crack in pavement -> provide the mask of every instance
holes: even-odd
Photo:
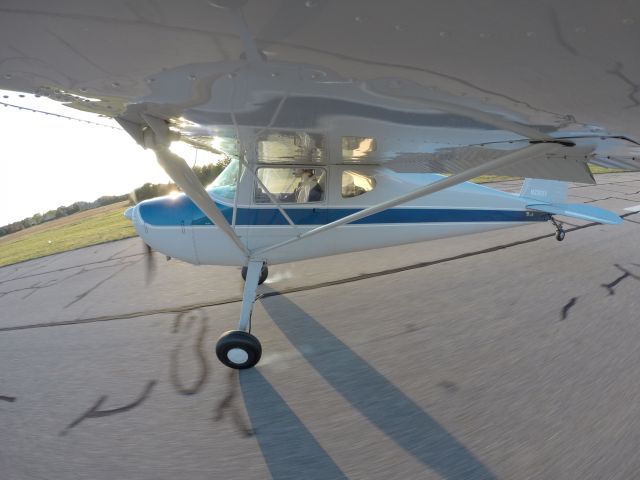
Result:
[[[103,260],[76,265],[72,266],[64,267],[58,269],[35,273],[12,278],[3,280],[0,281],[0,284],[33,277],[53,273],[57,273],[68,270],[73,269],[79,268],[83,268],[88,266],[100,264],[117,260],[123,260],[132,257],[139,256],[143,256],[145,253],[139,253],[135,254],[132,254],[120,257],[116,259],[110,258]],[[92,271],[96,269],[94,269],[86,271]],[[108,269],[108,266],[103,267]]]
[[[68,432],[86,419],[91,418],[96,418],[108,416],[126,412],[135,408],[141,404],[147,399],[157,382],[155,379],[151,381],[149,381],[142,393],[138,398],[131,403],[121,407],[105,410],[99,410],[100,406],[107,400],[108,396],[105,395],[100,397],[93,406],[79,417],[64,428],[59,434],[59,436],[64,436],[68,434]]]
[[[511,248],[555,237],[556,232],[540,235],[527,239],[499,245],[475,251],[435,260],[358,275],[341,279],[328,281],[310,285],[286,288],[279,291],[274,291],[261,294],[261,298],[265,298],[318,289],[355,282],[359,281],[428,267]],[[97,323],[107,321],[122,320],[143,317],[160,314],[178,314],[200,308],[205,308],[230,304],[241,302],[243,297],[239,296],[210,302],[204,302],[174,307],[161,308],[115,315],[109,315],[56,322],[42,323],[4,327],[0,327],[0,333],[21,330],[39,328]],[[594,222],[567,229],[566,233],[601,225]],[[640,212],[629,212],[619,216],[625,218],[640,213]]]
[[[628,278],[632,278],[636,280],[640,281],[640,276],[638,276],[629,271],[618,264],[614,264],[616,268],[623,272],[623,274],[611,282],[607,284],[601,284],[602,287],[607,289],[609,293],[609,296],[615,295],[615,287],[623,281]]]
[[[571,195],[574,197],[579,198],[586,199],[588,200],[581,203],[588,204],[601,201],[610,200],[619,200],[628,202],[631,201],[636,201],[638,200],[633,200],[626,198],[618,197],[614,196],[610,196],[602,198],[595,199],[587,197],[575,195]]]
[[[574,185],[569,187],[569,190],[581,188],[599,188],[603,185],[614,185],[628,183],[640,182],[640,179],[636,179],[634,180],[619,181],[613,182],[606,182],[594,184]]]
[[[606,188],[599,188],[601,191],[613,193],[625,195],[632,196],[640,194],[640,190],[639,190],[635,192],[627,192],[614,189]],[[624,200],[628,200],[630,199],[626,199]]]
[[[94,291],[107,281],[111,279],[129,267],[138,262],[129,262],[116,271],[93,286],[84,292],[76,296],[76,299],[64,306],[65,309],[74,304],[84,299],[88,295]]]
[[[80,270],[62,278],[51,279],[44,282],[37,282],[30,286],[4,292],[0,292],[0,298],[10,293],[14,293],[27,290],[31,290],[31,292],[22,297],[23,300],[34,294],[36,291],[58,285],[75,276],[89,272],[93,272],[97,270],[116,267],[116,265],[107,265],[103,266],[99,266],[95,268],[88,269],[83,266]],[[136,262],[128,262],[127,266]]]

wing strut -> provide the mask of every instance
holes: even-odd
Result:
[[[445,189],[472,179],[496,168],[521,162],[530,157],[553,153],[563,148],[570,148],[557,143],[544,143],[534,144],[464,171],[435,182],[403,195],[370,207],[309,231],[287,240],[255,251],[252,255],[257,256],[289,244],[358,220],[410,201]]]
[[[169,145],[172,139],[172,133],[164,120],[147,114],[140,114],[149,127],[149,130],[136,129],[133,123],[125,120],[119,121],[131,136],[146,148],[150,148],[155,152],[158,162],[165,171],[182,190],[215,225],[228,236],[248,260],[250,256],[248,249],[220,211],[185,160],[169,150]]]

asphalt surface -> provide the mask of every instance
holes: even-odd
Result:
[[[573,186],[572,200],[605,206],[627,216],[620,227],[573,223],[564,243],[555,241],[551,224],[533,226],[272,267],[253,316],[253,331],[263,343],[264,357],[257,368],[237,374],[219,364],[213,351],[219,333],[236,327],[242,284],[238,268],[195,267],[157,255],[158,269],[151,285],[145,286],[142,249],[137,238],[48,257],[0,269],[0,479],[62,479],[433,479],[631,479],[640,475],[640,215],[623,209],[640,203],[640,174],[599,175],[599,186]],[[506,182],[500,188],[518,189],[518,182]]]

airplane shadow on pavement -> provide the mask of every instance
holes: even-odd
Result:
[[[497,478],[475,456],[440,424],[317,321],[283,295],[274,295],[268,289],[262,303],[264,309],[289,340],[326,381],[356,409],[398,445],[444,479],[451,480],[476,480]],[[240,371],[240,383],[245,403],[259,444],[274,479],[299,478],[301,471],[310,476],[304,478],[344,478],[343,474],[285,402],[257,369]]]

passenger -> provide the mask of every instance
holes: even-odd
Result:
[[[316,177],[313,169],[302,169],[300,175],[300,182],[295,192],[296,200],[297,203],[303,203],[321,201],[323,198],[323,189],[319,182],[317,177]]]

